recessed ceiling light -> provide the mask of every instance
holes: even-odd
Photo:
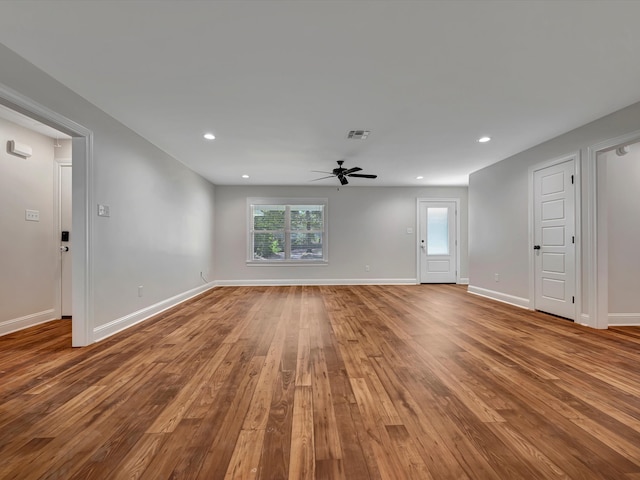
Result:
[[[416,179],[419,180],[423,179],[425,177],[421,176],[417,176]]]
[[[246,179],[249,178],[249,175],[244,174],[243,176],[242,174],[242,178]]]
[[[210,140],[214,140],[215,138],[215,136],[211,133],[205,133],[204,136],[205,139]]]
[[[479,144],[480,143],[485,143],[490,141],[491,139],[491,138],[487,136],[484,136],[478,139]]]

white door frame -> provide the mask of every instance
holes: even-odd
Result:
[[[455,202],[456,218],[456,233],[455,238],[456,260],[456,284],[460,283],[460,197],[443,198],[439,197],[435,198],[425,198],[419,197],[416,202],[416,226],[415,237],[414,237],[416,245],[416,283],[421,285],[421,270],[420,241],[418,240],[420,233],[421,223],[423,220],[420,216],[420,204],[423,202]]]
[[[598,161],[598,153],[625,145],[640,142],[640,130],[597,143],[587,148],[585,171],[587,180],[586,193],[588,199],[587,208],[588,242],[588,260],[589,266],[588,279],[589,315],[584,317],[588,325],[594,328],[603,329],[608,328],[609,319],[608,284],[608,235],[606,182],[604,181],[605,161]]]
[[[581,181],[580,152],[576,151],[569,154],[549,160],[540,163],[529,167],[528,178],[528,228],[529,270],[529,308],[535,311],[535,253],[533,248],[534,244],[535,223],[534,220],[534,175],[536,171],[540,170],[566,162],[573,160],[575,169],[574,187],[575,223],[575,295],[574,316],[575,322],[579,322],[582,302],[582,288],[581,273],[582,269],[581,224]]]
[[[72,160],[73,164],[72,185],[72,219],[74,235],[74,254],[72,260],[72,346],[84,346],[93,343],[93,322],[92,229],[92,219],[90,206],[94,204],[93,197],[93,133],[84,127],[51,110],[10,88],[0,83],[0,104],[17,111],[72,137]]]

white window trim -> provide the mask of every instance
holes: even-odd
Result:
[[[285,197],[247,197],[246,218],[246,265],[251,266],[324,266],[328,265],[329,258],[328,245],[328,198],[307,198]],[[252,213],[251,209],[252,205],[323,205],[323,260],[253,260],[252,239]]]

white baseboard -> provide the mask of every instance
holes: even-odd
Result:
[[[468,285],[469,283],[469,278],[460,278],[458,282],[456,283],[463,285]]]
[[[0,336],[30,327],[56,319],[55,312],[52,308],[44,311],[31,314],[22,317],[0,322]]]
[[[470,285],[468,288],[468,292],[477,295],[496,300],[505,303],[527,309],[530,309],[530,303],[529,299],[515,296],[495,291],[473,286]]]
[[[416,278],[393,278],[373,279],[367,278],[365,279],[279,279],[225,280],[219,280],[215,282],[216,286],[283,286],[306,285],[383,285],[410,284],[414,285],[418,283]]]
[[[100,341],[147,319],[181,303],[210,289],[215,287],[214,282],[210,282],[147,307],[110,322],[104,325],[94,328],[94,341]]]
[[[608,326],[640,326],[640,313],[610,313],[608,316]]]

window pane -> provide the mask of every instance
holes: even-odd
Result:
[[[428,207],[427,212],[427,255],[449,255],[449,239],[448,208],[444,207]]]
[[[305,205],[299,206],[293,205],[291,208],[291,230],[323,230],[323,205]]]
[[[291,260],[323,260],[323,239],[321,233],[305,233],[291,232]]]
[[[266,259],[271,260],[284,260],[285,255],[284,250],[285,243],[284,238],[284,233],[261,233],[255,232],[253,240],[253,260],[260,260]]]
[[[284,230],[285,226],[285,205],[255,205],[252,207],[253,225],[253,230]]]

